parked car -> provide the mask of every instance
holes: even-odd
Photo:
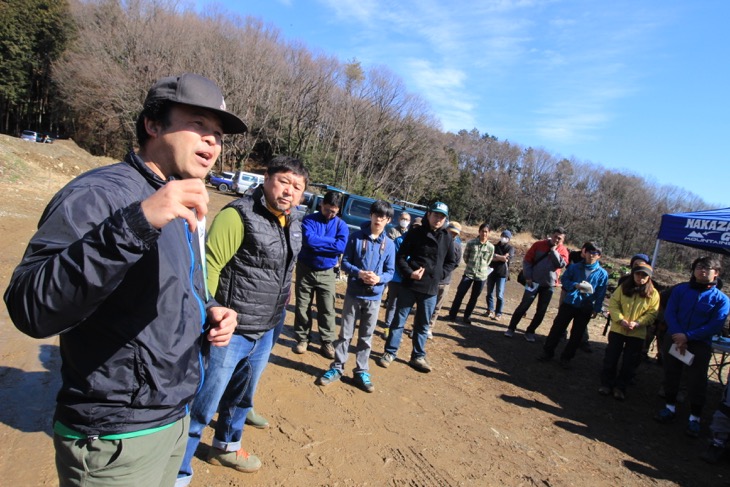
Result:
[[[259,174],[251,173],[243,171],[236,171],[234,175],[231,189],[239,195],[243,195],[252,184],[263,184],[264,180],[264,176]]]
[[[335,191],[343,193],[343,201],[341,205],[339,215],[347,224],[351,231],[359,230],[364,222],[370,222],[370,208],[375,199],[349,193],[346,191],[332,186],[315,183],[311,185],[325,192],[330,191]],[[398,220],[400,215],[403,211],[407,211],[413,218],[418,217],[424,217],[427,207],[425,206],[399,200],[391,202],[394,210],[394,215],[389,225],[385,228],[390,229]],[[313,195],[308,204],[307,214],[319,211],[320,204],[324,195]]]
[[[39,135],[37,132],[28,130],[23,130],[20,137],[22,140],[36,142],[38,139]]]
[[[211,174],[208,183],[222,192],[228,192],[232,187],[233,183],[233,179],[234,173],[225,171],[219,174]]]

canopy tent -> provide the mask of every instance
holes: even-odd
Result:
[[[730,255],[730,208],[671,214],[663,214],[652,261],[655,266],[660,244],[663,240],[712,252]]]

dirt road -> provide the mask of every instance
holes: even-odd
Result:
[[[663,404],[657,394],[661,373],[655,363],[644,363],[624,403],[597,394],[598,375],[606,338],[601,336],[603,321],[593,320],[590,329],[594,353],[578,353],[573,370],[565,371],[553,363],[543,364],[535,360],[554,316],[554,305],[538,332],[538,343],[527,343],[519,332],[512,340],[502,335],[507,323],[485,320],[482,297],[472,325],[439,321],[427,350],[434,372],[421,375],[406,365],[411,343],[405,340],[397,361],[387,371],[371,362],[375,393],[367,394],[354,387],[347,378],[324,389],[313,383],[330,363],[312,348],[305,356],[292,353],[291,316],[262,379],[256,399],[256,410],[268,418],[272,426],[265,430],[245,429],[244,446],[263,460],[263,468],[255,474],[242,474],[195,459],[195,484],[201,486],[465,486],[693,486],[730,485],[728,465],[709,467],[697,458],[706,445],[707,427],[721,388],[713,381],[703,421],[702,439],[693,440],[684,435],[685,421],[666,426],[655,423],[651,416]],[[56,338],[35,341],[14,330],[4,306],[0,306],[0,439],[0,484],[10,486],[57,485],[50,428],[60,362]],[[41,187],[30,187],[1,179],[2,203],[0,215],[0,286],[3,290],[33,231],[44,205],[58,186],[56,181]],[[507,320],[522,294],[514,280],[507,289]],[[212,206],[218,209],[231,198],[211,190]],[[197,456],[204,457],[212,431],[209,427]],[[383,339],[375,337],[373,359],[382,352]],[[688,405],[679,405],[680,417],[687,417]],[[346,364],[349,377],[354,363]]]

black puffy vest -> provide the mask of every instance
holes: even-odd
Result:
[[[301,222],[293,213],[286,228],[282,228],[277,218],[265,207],[263,191],[260,187],[251,196],[238,199],[226,206],[237,209],[242,219],[244,227],[244,240],[234,256],[222,270],[215,298],[219,303],[238,312],[238,322],[236,333],[241,334],[267,331],[278,325],[290,292],[293,267],[302,244]]]

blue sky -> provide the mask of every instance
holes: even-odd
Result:
[[[730,139],[730,34],[726,24],[730,16],[730,2],[723,0],[642,0],[638,1],[548,0],[264,0],[232,0],[211,2],[196,0],[198,7],[214,5],[243,16],[251,15],[277,27],[288,41],[301,41],[312,50],[327,53],[345,61],[355,58],[365,66],[385,65],[403,79],[409,91],[424,97],[444,130],[474,129],[520,145],[544,148],[552,154],[640,175],[659,185],[674,185],[696,194],[714,207],[730,207],[730,156],[724,142]]]

